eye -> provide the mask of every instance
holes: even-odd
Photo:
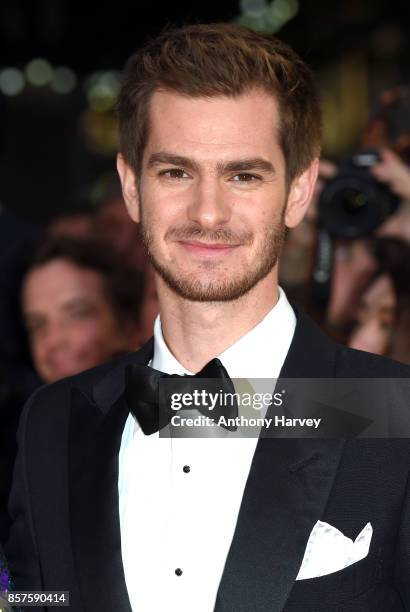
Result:
[[[188,177],[188,175],[183,169],[177,168],[173,168],[169,169],[163,170],[158,174],[167,178],[180,180]]]
[[[235,182],[254,182],[260,179],[260,177],[256,175],[248,173],[240,173],[235,175],[234,175],[231,180]]]

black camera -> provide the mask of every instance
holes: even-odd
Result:
[[[398,197],[384,184],[376,180],[368,169],[380,161],[380,155],[375,151],[363,151],[356,154],[339,166],[338,174],[327,182],[320,196],[319,203],[319,220],[321,227],[329,233],[332,238],[345,239],[353,239],[371,234],[385,219],[396,211],[399,201]]]

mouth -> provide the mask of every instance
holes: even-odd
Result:
[[[192,240],[182,241],[178,241],[178,244],[182,246],[186,251],[192,254],[202,256],[208,257],[223,256],[231,253],[241,245],[237,244],[230,244],[212,243],[208,243]]]

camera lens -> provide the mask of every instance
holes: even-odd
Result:
[[[340,203],[344,206],[345,211],[350,214],[354,214],[358,212],[364,208],[368,203],[368,199],[365,193],[354,188],[348,188],[341,191],[336,199],[340,199]]]
[[[360,154],[340,166],[338,174],[326,184],[319,201],[319,215],[321,227],[325,228],[334,238],[352,239],[371,234],[385,219],[397,209],[398,199],[385,185],[376,181],[369,171],[374,154],[370,160],[369,155]]]

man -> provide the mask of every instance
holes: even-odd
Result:
[[[186,439],[160,437],[155,430],[155,405],[150,407],[149,385],[155,397],[158,372],[178,375],[218,371],[233,378],[404,376],[409,371],[400,365],[334,345],[299,311],[296,315],[277,284],[277,261],[286,227],[297,225],[307,208],[315,182],[319,150],[320,116],[311,73],[290,49],[278,41],[234,25],[191,26],[162,34],[129,62],[118,102],[121,145],[118,168],[129,213],[141,227],[146,249],[155,268],[160,309],[153,340],[132,356],[40,391],[28,404],[21,424],[19,457],[11,506],[15,522],[7,552],[18,588],[70,590],[71,608],[76,611],[114,610],[239,612],[409,610],[409,445],[408,441],[318,439]],[[331,544],[316,558],[324,537]]]
[[[119,256],[105,245],[92,241],[57,236],[49,238],[38,246],[32,255],[22,283],[22,313],[29,340],[33,362],[37,373],[44,382],[50,383],[85,370],[105,362],[119,355],[128,353],[139,345],[140,328],[139,313],[142,300],[142,279],[140,273],[124,263]]]

